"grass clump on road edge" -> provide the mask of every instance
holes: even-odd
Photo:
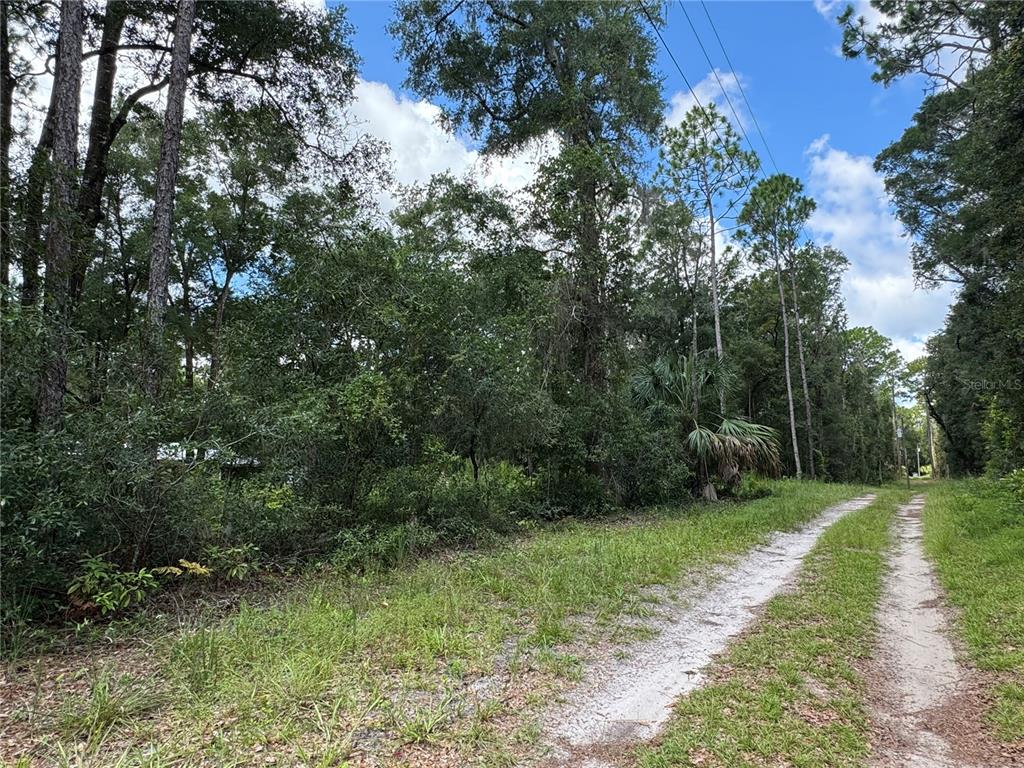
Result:
[[[993,673],[998,680],[994,689],[995,699],[990,715],[1000,738],[1010,742],[1024,741],[1024,471],[1019,471],[1003,481],[981,480],[952,481],[940,483],[929,493],[923,515],[925,548],[936,567],[940,581],[952,603],[958,608],[954,624],[965,640],[974,664]]]
[[[656,745],[640,749],[639,764],[643,768],[698,765],[724,767],[752,765],[861,766],[869,748],[868,717],[863,696],[864,686],[854,667],[871,652],[890,539],[889,527],[896,507],[911,497],[904,489],[883,489],[871,505],[847,515],[826,530],[803,566],[796,590],[773,598],[753,630],[734,643],[716,665],[710,683],[678,701],[674,717]]]
[[[543,532],[493,552],[427,560],[391,572],[362,576],[327,574],[298,583],[271,606],[242,606],[236,615],[167,640],[152,681],[165,680],[162,699],[171,703],[144,723],[120,725],[110,741],[120,750],[157,753],[173,761],[214,760],[219,766],[245,765],[255,751],[290,761],[344,760],[348,749],[370,733],[377,748],[392,753],[413,741],[415,749],[462,749],[479,760],[487,742],[500,752],[508,734],[484,734],[490,722],[516,708],[494,693],[499,703],[469,701],[466,683],[495,671],[496,661],[505,653],[503,676],[516,676],[529,668],[553,676],[561,665],[544,665],[542,659],[578,633],[580,616],[607,623],[630,611],[644,611],[643,590],[651,585],[672,583],[686,573],[754,547],[775,530],[797,528],[833,504],[858,494],[860,487],[782,481],[773,484],[774,495],[746,503],[662,511],[625,522],[571,524]],[[476,724],[472,742],[462,738],[479,707],[490,707],[488,719]]]

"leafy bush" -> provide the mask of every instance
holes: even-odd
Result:
[[[1004,480],[1004,482],[1009,488],[1011,492],[1016,498],[1019,504],[1024,505],[1024,468],[1019,468],[1008,474]]]
[[[230,547],[208,546],[204,552],[204,558],[209,568],[217,578],[230,581],[242,581],[252,574],[257,568],[257,563],[259,556],[259,549],[249,542],[240,546]]]
[[[334,532],[353,520],[347,511],[334,506],[314,503],[297,492],[294,487],[278,478],[275,473],[266,472],[230,485],[227,490],[217,535],[202,542],[203,549],[217,552],[237,548],[248,548],[244,555],[255,561],[257,552],[263,558],[273,561],[292,560],[305,556],[320,554],[329,548]]]
[[[610,479],[619,505],[630,507],[675,503],[689,498],[694,479],[685,459],[683,442],[666,409],[656,407],[644,414],[625,409],[615,429],[605,433],[602,445],[606,463],[610,468]]]
[[[981,427],[981,432],[984,442],[986,457],[986,473],[990,476],[996,478],[1006,475],[1024,462],[1024,442],[1021,438],[1020,426],[1009,411],[1001,407],[997,400],[993,398],[985,412],[984,420]]]
[[[734,497],[738,500],[752,500],[769,496],[772,494],[772,487],[769,482],[751,473],[743,474],[740,484],[733,491]]]
[[[80,562],[83,571],[73,578],[68,589],[68,594],[93,604],[104,614],[124,609],[134,604],[142,602],[148,595],[159,588],[159,583],[154,573],[148,569],[142,568],[136,571],[123,571],[102,557],[93,556],[84,558]]]

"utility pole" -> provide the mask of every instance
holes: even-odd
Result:
[[[927,437],[929,448],[929,456],[931,467],[931,476],[934,480],[938,476],[935,458],[935,451],[934,436],[932,426],[932,419],[930,413],[926,412],[926,417]]]
[[[901,454],[906,470],[906,478],[908,490],[910,487],[909,461],[907,457],[906,445],[904,439],[903,421],[901,417],[896,428],[897,450],[897,477],[900,470],[900,458]]]

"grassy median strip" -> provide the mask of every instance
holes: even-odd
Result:
[[[902,489],[885,489],[870,506],[850,514],[828,528],[805,563],[796,590],[774,598],[753,630],[737,641],[716,665],[709,683],[678,702],[675,715],[658,744],[642,749],[638,761],[643,768],[791,765],[804,767],[860,765],[868,751],[868,723],[863,696],[864,686],[855,669],[858,661],[871,653],[894,509],[911,495]]]
[[[531,731],[494,733],[494,724],[512,707],[497,687],[489,700],[467,699],[470,684],[490,675],[507,678],[522,674],[573,675],[576,665],[560,650],[586,626],[614,623],[618,616],[645,612],[644,588],[676,581],[682,574],[739,553],[764,540],[773,530],[798,528],[826,508],[863,490],[852,486],[778,482],[771,497],[738,504],[664,511],[614,523],[581,523],[542,532],[492,552],[426,560],[407,568],[361,577],[324,574],[302,580],[270,606],[242,606],[236,615],[164,641],[154,649],[156,674],[132,677],[99,665],[89,674],[90,689],[63,703],[57,712],[29,712],[39,737],[59,749],[83,748],[100,764],[113,752],[125,756],[126,764],[189,764],[200,755],[222,766],[250,765],[255,754],[311,765],[336,765],[364,745],[397,756],[405,749],[461,750],[464,755],[494,754],[496,763],[515,740],[537,738]]]
[[[929,493],[924,511],[924,541],[927,553],[936,566],[940,580],[949,598],[958,609],[955,624],[965,640],[973,661],[979,668],[993,672],[997,680],[991,717],[1001,738],[1009,742],[1024,742],[1024,473],[1018,473],[1018,482],[981,480],[947,482],[939,484]]]

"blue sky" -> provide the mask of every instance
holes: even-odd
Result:
[[[922,99],[924,82],[910,78],[886,89],[870,81],[871,68],[865,61],[847,61],[837,54],[841,34],[832,18],[842,5],[830,0],[811,2],[758,1],[708,2],[707,7],[780,170],[801,178],[820,206],[808,228],[816,240],[841,247],[853,264],[843,284],[852,324],[871,324],[893,339],[908,358],[919,354],[924,339],[941,325],[949,294],[915,291],[907,257],[909,245],[889,210],[881,180],[870,166],[874,155],[902,133]],[[360,0],[344,3],[355,31],[354,44],[363,61],[357,113],[368,131],[390,141],[397,180],[410,184],[440,170],[466,171],[480,159],[466,138],[445,136],[434,123],[437,109],[402,88],[406,65],[396,59],[397,45],[384,29],[392,16],[391,3]],[[714,100],[729,114],[722,92],[678,2],[669,5],[663,36],[701,100]],[[700,3],[687,2],[685,7],[725,85],[753,143],[767,165],[767,157]],[[669,121],[692,104],[692,98],[664,49],[658,48]],[[522,184],[529,174],[528,167],[510,160],[489,173],[496,183]]]

